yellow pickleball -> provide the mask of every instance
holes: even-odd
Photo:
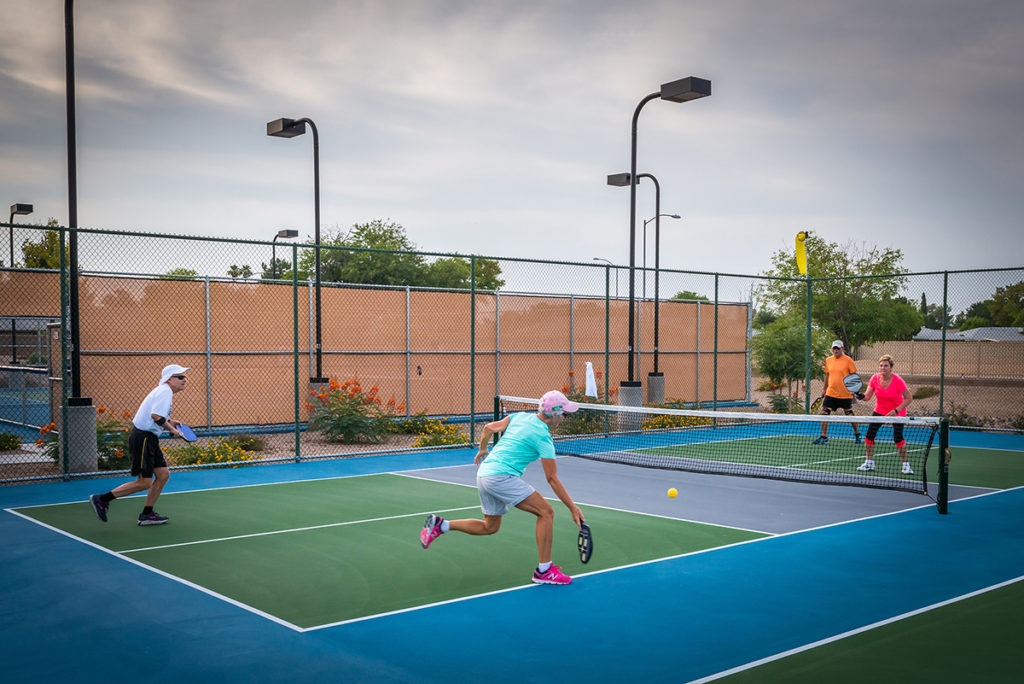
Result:
[[[678,491],[674,488],[670,488],[667,492],[667,496],[670,498],[676,498],[678,495]]]

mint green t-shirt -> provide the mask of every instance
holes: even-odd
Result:
[[[527,466],[539,458],[555,458],[555,448],[547,425],[534,413],[511,413],[509,425],[489,454],[481,463],[477,473],[478,477],[504,474],[522,476]]]

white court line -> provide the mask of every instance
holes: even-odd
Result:
[[[12,514],[71,539],[79,542],[122,560],[220,600],[295,631],[300,632],[305,631],[301,627],[275,616],[199,585],[136,560],[55,527],[34,519],[15,510],[9,508],[4,510]]]
[[[207,539],[156,546],[122,550],[115,553],[125,554],[195,545],[282,534],[337,527],[427,515],[437,510],[452,511],[475,509],[480,507],[475,505],[463,507],[439,509],[367,519],[339,522],[305,527],[255,533],[227,537]]]
[[[830,637],[764,658],[699,679],[693,680],[688,684],[701,684],[757,667],[761,665],[843,639],[847,637],[871,630],[967,599],[1016,583],[1024,579],[1024,575],[988,587],[927,606]]]
[[[716,527],[760,534],[768,536],[777,536],[775,533],[727,525],[658,514],[619,508],[589,503],[581,501],[574,501],[579,505],[595,508],[644,516]],[[419,476],[400,473],[394,473],[397,475],[431,482],[476,488],[476,486],[463,483],[456,483],[445,480],[440,480]],[[555,497],[545,497],[546,501],[561,502]]]
[[[305,628],[300,627],[275,616],[166,572],[24,515],[8,507],[7,512],[101,551],[211,596],[300,633],[353,623],[426,608],[524,589],[534,588],[539,585],[527,584],[500,590],[467,596],[440,602],[413,607]],[[747,544],[767,542],[777,538],[878,518],[900,514],[924,508],[931,508],[933,504],[929,503],[916,507],[869,516],[849,521],[843,521],[741,542],[728,545],[634,563],[576,575],[577,578],[622,570],[726,549]],[[995,490],[957,500],[957,502],[983,497],[1024,488],[1017,487],[1007,490]],[[400,473],[391,473],[399,476],[434,481],[427,478]],[[459,466],[438,466],[419,470],[432,470]],[[314,478],[305,482],[323,479],[343,479],[333,477],[329,478]],[[459,486],[473,486],[447,482]],[[219,489],[230,489],[235,487],[225,487]]]

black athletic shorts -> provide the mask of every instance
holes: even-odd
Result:
[[[128,439],[128,445],[132,475],[152,478],[155,468],[168,466],[159,445],[159,438],[151,432],[140,430],[133,426],[130,431]]]
[[[848,411],[852,411],[853,407],[852,398],[843,399],[826,395],[823,400],[822,409],[824,413],[830,413],[834,410],[841,409]]]

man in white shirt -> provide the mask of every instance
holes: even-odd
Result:
[[[131,495],[143,491],[147,491],[144,507],[138,518],[138,526],[160,525],[168,522],[168,517],[159,515],[154,509],[155,503],[169,478],[170,472],[159,444],[159,434],[164,428],[174,436],[181,437],[178,422],[170,419],[173,395],[185,388],[187,378],[185,373],[191,369],[172,363],[163,369],[160,384],[148,394],[135,414],[128,439],[128,444],[131,466],[131,474],[138,478],[134,481],[125,483],[104,494],[94,494],[89,499],[100,521],[106,522],[109,505],[113,499]]]

